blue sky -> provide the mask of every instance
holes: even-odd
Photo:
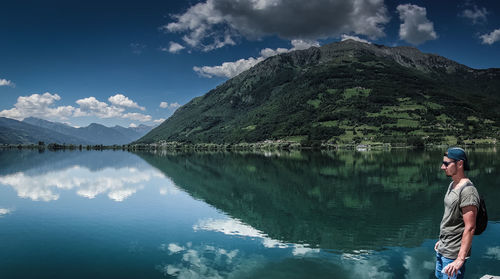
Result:
[[[272,55],[313,46],[318,46],[348,38],[390,46],[412,45],[427,53],[437,54],[474,68],[500,68],[500,3],[496,1],[465,0],[461,1],[329,0],[281,0],[123,1],[49,1],[2,1],[0,12],[0,116],[21,119],[32,116],[82,127],[94,122],[109,126],[154,125],[169,117],[178,107],[207,92],[231,77]]]

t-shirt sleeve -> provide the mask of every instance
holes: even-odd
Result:
[[[461,194],[461,198],[460,207],[461,208],[468,206],[473,205],[479,208],[479,195],[476,188],[472,186],[468,186],[463,189]]]

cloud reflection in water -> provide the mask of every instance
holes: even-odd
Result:
[[[319,249],[308,248],[306,244],[295,244],[285,243],[279,240],[273,239],[269,237],[265,234],[249,225],[245,224],[239,220],[230,218],[231,219],[207,219],[199,221],[193,228],[196,231],[200,230],[221,232],[227,235],[231,235],[262,239],[263,246],[267,248],[293,248],[292,254],[296,256],[309,254],[310,253],[318,253]]]
[[[28,198],[34,201],[50,201],[59,200],[61,190],[75,190],[79,196],[92,199],[101,194],[107,193],[107,196],[112,200],[119,202],[123,201],[145,187],[144,184],[155,178],[166,178],[161,172],[151,169],[141,170],[131,167],[126,167],[117,169],[113,168],[106,168],[93,172],[87,168],[76,165],[63,170],[34,175],[30,175],[23,172],[0,176],[0,183],[12,187],[20,198]],[[168,187],[163,187],[165,191],[176,192]]]
[[[5,215],[9,214],[13,211],[10,209],[4,208],[0,208],[0,217],[4,216]]]

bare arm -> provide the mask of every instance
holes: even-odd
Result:
[[[444,271],[450,276],[455,275],[465,262],[465,258],[467,255],[471,247],[472,241],[474,234],[476,222],[477,208],[476,206],[471,205],[462,208],[462,214],[465,225],[464,231],[462,236],[461,245],[458,255],[457,259],[446,267]]]

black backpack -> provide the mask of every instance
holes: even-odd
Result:
[[[479,235],[483,233],[487,226],[488,220],[488,219],[486,207],[484,197],[480,196],[479,208],[478,209],[476,219],[476,225],[474,235]],[[459,201],[458,201],[460,204],[460,195],[463,189],[464,188],[468,186],[472,186],[471,184],[467,184],[462,187],[461,188],[459,192]]]

